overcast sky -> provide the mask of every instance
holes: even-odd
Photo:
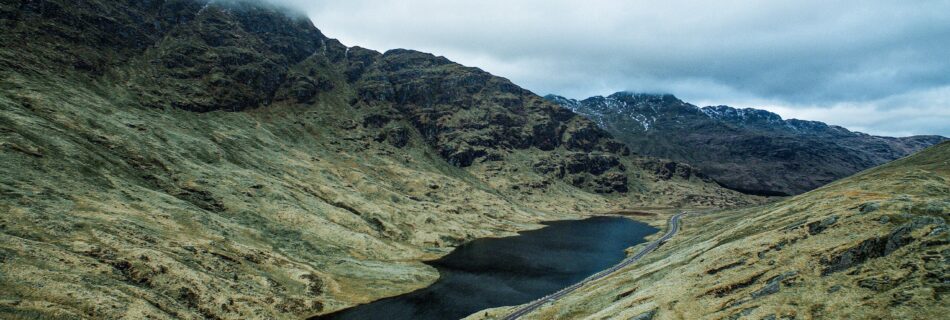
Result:
[[[334,1],[274,0],[304,10],[324,33],[350,46],[360,46],[381,51],[400,47],[429,52],[502,76],[538,94],[554,93],[577,99],[623,91],[671,93],[698,106],[723,104],[766,109],[788,118],[816,120],[878,135],[939,134],[950,137],[950,0],[878,1],[820,1],[804,0],[738,1],[508,0],[338,0]]]

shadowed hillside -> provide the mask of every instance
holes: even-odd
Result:
[[[466,240],[538,227],[535,222],[640,206],[736,206],[760,201],[720,187],[682,164],[636,156],[593,123],[496,76],[428,54],[407,50],[380,52],[344,45],[323,35],[304,16],[248,1],[5,1],[0,6],[0,162],[0,306],[3,318],[301,318],[408,291],[432,283],[438,273],[419,261],[439,257]]]
[[[698,107],[678,99],[672,95],[642,94],[619,92],[606,97],[593,97],[579,101],[551,95],[546,98],[590,118],[627,145],[637,154],[665,158],[693,165],[725,187],[747,193],[774,196],[783,196],[799,194],[861,171],[905,156],[946,139],[939,136],[915,136],[900,138],[874,136],[819,122],[794,119],[784,120],[776,114],[758,109],[737,109],[726,106]]]

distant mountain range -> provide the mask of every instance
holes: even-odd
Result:
[[[619,92],[606,97],[598,96],[578,100],[552,95],[544,97],[590,119],[628,145],[633,152],[687,163],[696,167],[725,187],[746,193],[776,196],[800,194],[862,170],[900,158],[947,139],[940,136],[885,137],[850,131],[845,128],[814,121],[791,119],[785,120],[775,113],[751,108],[739,109],[727,106],[709,106],[701,108],[681,100],[670,94],[650,94]]]

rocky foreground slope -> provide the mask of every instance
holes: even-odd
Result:
[[[529,315],[525,319],[925,319],[943,319],[950,311],[950,304],[946,303],[950,289],[950,233],[946,222],[950,217],[950,142],[944,142],[909,157],[898,160],[778,203],[738,210],[729,210],[684,218],[680,233],[643,260],[612,276],[587,285],[568,296]],[[510,309],[504,308],[479,313],[469,318],[500,318]]]
[[[793,119],[785,120],[771,112],[751,108],[739,109],[726,106],[697,107],[667,94],[640,94],[621,92],[605,97],[597,96],[580,101],[552,95],[545,97],[589,118],[628,145],[634,153],[676,160],[693,165],[724,186],[742,192],[764,195],[793,195],[802,193],[869,168],[894,160],[947,139],[939,136],[916,136],[900,138],[874,136],[819,122]]]
[[[728,206],[749,204],[759,200],[720,187],[683,164],[637,156],[590,121],[498,77],[428,54],[406,50],[380,52],[344,45],[323,35],[306,17],[250,1],[115,1],[13,0],[0,4],[0,221],[0,318],[69,318],[196,319],[301,318],[408,291],[433,282],[438,273],[419,261],[440,256],[462,241],[536,227],[535,222],[634,206]]]

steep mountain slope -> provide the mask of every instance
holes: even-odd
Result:
[[[938,136],[916,136],[901,138],[873,136],[818,122],[793,119],[785,120],[771,112],[754,109],[737,109],[726,106],[705,107],[701,108],[682,101],[671,95],[639,94],[621,92],[605,97],[594,97],[579,101],[556,96],[545,97],[590,118],[631,148],[635,153],[671,159],[693,165],[725,187],[748,193],[766,195],[790,195],[799,194],[860,171],[899,158],[946,139]]]
[[[0,2],[0,163],[0,318],[297,318],[327,312],[428,285],[438,274],[420,261],[440,256],[465,240],[537,227],[537,222],[641,205],[682,206],[733,206],[760,201],[716,185],[682,164],[635,156],[596,125],[499,77],[428,54],[401,49],[382,53],[341,44],[324,36],[304,17],[256,2],[179,0],[155,1],[36,0]]]
[[[946,224],[950,211],[950,142],[944,142],[913,155],[861,173],[813,191],[770,205],[686,217],[680,233],[643,260],[612,276],[587,285],[568,296],[529,315],[525,319],[931,319],[945,318],[950,309],[946,301],[950,285],[950,233]],[[501,318],[508,308],[477,313],[469,318]]]

